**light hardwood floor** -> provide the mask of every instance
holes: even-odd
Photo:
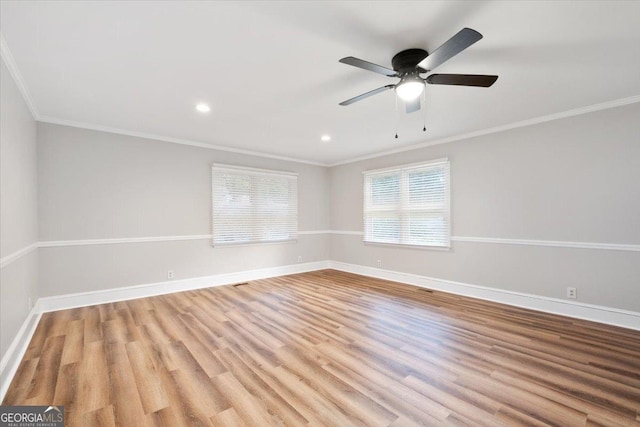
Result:
[[[601,325],[334,271],[327,270],[247,283],[49,313],[44,314],[3,403],[20,404],[64,405],[69,426],[289,425],[293,426],[526,425],[589,426],[604,425],[640,426],[640,332]]]

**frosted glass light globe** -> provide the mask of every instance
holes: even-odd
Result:
[[[414,80],[408,80],[400,83],[395,89],[398,96],[404,101],[410,101],[414,100],[420,96],[424,90],[424,84],[422,81]]]

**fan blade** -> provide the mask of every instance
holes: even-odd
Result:
[[[440,65],[453,57],[484,37],[478,32],[469,28],[464,28],[456,34],[433,52],[418,64],[418,67],[429,71],[433,70]]]
[[[407,115],[409,113],[411,113],[420,110],[421,106],[420,99],[419,97],[414,100],[410,101],[405,101],[405,106]]]
[[[492,75],[476,75],[454,74],[432,74],[426,78],[426,82],[430,84],[451,85],[471,86],[482,87],[490,87],[498,78],[498,76]]]
[[[339,62],[381,74],[391,77],[396,77],[397,75],[396,71],[379,65],[375,64],[353,57],[346,57],[339,60]]]
[[[338,105],[344,106],[349,105],[356,102],[374,95],[385,91],[391,89],[395,88],[396,85],[387,85],[382,87],[381,87],[365,93],[342,102]]]

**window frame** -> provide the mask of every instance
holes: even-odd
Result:
[[[451,249],[451,167],[449,159],[445,157],[431,160],[379,169],[363,171],[363,242],[367,244],[422,249],[442,250],[447,251]],[[411,172],[423,169],[435,168],[443,165],[445,178],[444,189],[444,201],[440,208],[412,207],[409,201],[410,193],[408,189],[408,177]],[[431,243],[419,244],[410,241],[408,216],[412,212],[421,212],[425,214],[433,213],[445,218],[446,224],[443,235],[444,244],[435,244]],[[391,176],[399,176],[400,180],[397,197],[398,201],[385,207],[374,209],[371,205],[371,201],[374,191],[370,188],[371,178],[377,175],[383,176],[387,174]],[[381,240],[374,240],[370,228],[372,224],[368,220],[372,212],[389,212],[397,217],[399,222],[399,234],[398,241]]]
[[[299,232],[298,179],[298,174],[294,172],[290,172],[231,165],[216,163],[212,163],[211,168],[211,209],[212,247],[250,246],[257,245],[267,245],[297,242]],[[295,209],[293,213],[295,224],[293,228],[293,232],[287,227],[289,234],[288,238],[280,239],[262,239],[255,233],[256,229],[252,226],[248,231],[251,232],[251,240],[232,241],[226,242],[216,241],[216,173],[227,172],[238,175],[249,177],[252,181],[258,177],[265,176],[284,178],[288,180],[292,180],[295,187],[295,191],[293,201],[295,204]],[[264,218],[258,218],[256,204],[251,203],[248,218],[252,220],[252,225]],[[284,215],[283,218],[287,218],[291,215]],[[292,201],[290,196],[288,202]]]

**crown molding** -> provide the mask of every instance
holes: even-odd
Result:
[[[328,164],[327,167],[333,167],[353,163],[360,161],[418,149],[436,145],[443,144],[504,131],[533,125],[585,114],[632,104],[640,102],[640,95],[636,95],[629,97],[623,98],[565,111],[520,121],[508,124],[480,130],[467,133],[420,143],[400,148],[383,151],[346,160]]]
[[[152,133],[135,131],[71,120],[58,118],[49,116],[41,116],[36,120],[40,122],[66,126],[129,136],[196,147],[209,149],[255,156],[259,157],[318,166],[326,167],[328,164],[302,159],[277,155],[256,151],[212,144],[204,142],[164,136]]]
[[[128,130],[64,119],[47,116],[39,116],[37,120],[42,122],[112,133],[161,141],[222,151],[231,152],[324,167],[333,167],[418,149],[472,138],[557,120],[628,105],[640,102],[640,94],[629,97],[623,98],[565,111],[529,119],[508,124],[467,133],[420,143],[400,148],[375,153],[332,163],[313,162],[309,160],[276,155],[267,153],[224,146],[142,132]]]
[[[35,120],[39,120],[39,114],[27,88],[27,86],[17,66],[14,58],[2,34],[0,32],[0,56],[7,67],[27,106]]]

